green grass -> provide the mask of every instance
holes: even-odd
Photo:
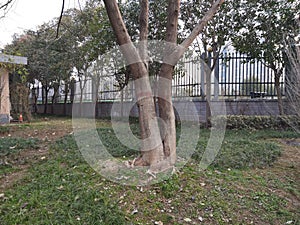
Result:
[[[37,149],[38,147],[39,142],[37,139],[31,138],[27,139],[21,138],[4,137],[0,138],[0,177],[4,174],[14,172],[19,170],[13,165],[14,164],[10,161],[15,161],[18,156],[16,155],[22,151],[26,149]]]
[[[92,171],[87,165],[83,164],[76,167],[69,167],[70,162],[62,155],[60,159],[52,159],[45,164],[36,166],[31,170],[31,174],[24,180],[22,185],[18,185],[14,189],[7,192],[5,200],[0,208],[0,221],[4,221],[8,224],[120,224],[124,223],[124,217],[118,210],[115,203],[110,202],[110,197],[111,193],[97,186],[98,181],[100,184],[101,178],[98,176],[94,176]]]
[[[6,156],[10,154],[13,154],[25,149],[37,149],[39,141],[37,139],[33,138],[27,138],[29,139],[21,138],[5,137],[1,137],[3,138],[0,138],[0,156],[2,157]]]
[[[0,135],[3,134],[9,133],[9,128],[10,127],[1,125],[0,128]]]
[[[198,163],[206,145],[209,135],[209,130],[202,130],[197,149],[191,161],[176,174],[169,179],[157,184],[146,187],[129,187],[110,182],[99,175],[86,163],[81,154],[72,135],[68,135],[51,144],[50,153],[45,160],[34,162],[26,177],[19,181],[11,188],[4,192],[4,196],[0,197],[0,224],[98,224],[153,224],[160,221],[166,224],[190,224],[184,220],[189,219],[196,224],[200,223],[199,217],[206,224],[284,224],[290,220],[294,224],[299,223],[300,214],[288,199],[300,197],[297,177],[290,172],[282,177],[272,170],[272,166],[280,154],[282,149],[272,140],[278,138],[299,138],[299,134],[288,131],[281,132],[269,130],[253,131],[227,131],[221,150],[212,165],[206,171],[199,171]],[[118,142],[109,125],[101,122],[98,131],[104,144],[115,157],[132,157],[137,153]],[[135,133],[138,128],[133,122],[132,129]],[[297,168],[289,168],[295,174]],[[19,154],[16,152],[8,154]]]

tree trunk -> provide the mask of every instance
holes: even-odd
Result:
[[[33,112],[36,113],[37,113],[37,89],[36,88],[32,88],[31,90],[32,100],[32,104]]]
[[[53,87],[54,92],[52,97],[51,104],[51,114],[54,114],[54,103],[55,105],[58,101],[58,100],[59,84],[54,84]]]
[[[116,36],[118,44],[122,46],[126,45],[126,49],[122,48],[122,52],[129,63],[133,61],[129,66],[133,77],[135,81],[135,92],[137,99],[137,103],[139,111],[139,120],[141,135],[141,156],[133,163],[137,166],[149,166],[155,169],[159,163],[163,161],[164,157],[163,146],[160,137],[160,133],[157,120],[156,115],[152,92],[147,69],[131,40],[121,16],[116,0],[104,0],[105,5],[108,15]]]
[[[68,97],[69,90],[69,86],[67,82],[65,84],[64,93],[65,91],[64,102],[63,114],[66,116],[67,101]]]
[[[279,114],[282,115],[284,115],[283,104],[281,89],[280,84],[280,75],[276,74],[275,75],[275,87],[277,95],[278,103]]]
[[[76,83],[74,79],[72,79],[70,85],[70,100],[71,104],[73,104],[75,96],[75,91]]]
[[[42,91],[41,89],[42,95],[42,104],[45,104],[45,92],[44,85],[42,85]]]
[[[164,157],[169,161],[170,165],[174,165],[176,161],[176,135],[175,118],[173,106],[172,101],[172,78],[174,71],[174,65],[170,65],[164,62],[159,73],[158,90],[158,101],[159,115],[162,120],[161,133],[161,137],[163,145],[164,153]],[[167,29],[166,33],[165,42],[173,43],[175,47],[177,43],[178,23],[178,19],[180,8],[180,0],[169,0],[168,9]]]
[[[162,120],[161,131],[158,125],[153,97],[148,74],[147,58],[145,47],[141,47],[142,51],[138,52],[134,46],[130,38],[119,10],[118,5],[116,0],[104,0],[105,7],[111,24],[122,52],[128,63],[135,83],[135,89],[139,111],[139,118],[141,133],[142,144],[140,157],[135,161],[134,165],[139,165],[150,166],[150,170],[157,172],[167,169],[175,163],[176,159],[176,140],[175,117],[172,102],[171,83],[172,85],[172,76],[175,66],[186,50],[203,30],[206,25],[216,12],[224,0],[217,0],[209,11],[205,15],[201,21],[197,25],[190,35],[180,46],[176,47],[179,8],[180,0],[169,0],[168,13],[167,32],[165,40],[174,45],[167,49],[168,53],[165,54],[164,61],[159,74],[159,113]],[[141,0],[140,30],[142,46],[146,41],[148,26],[148,0]]]
[[[45,97],[44,110],[44,114],[47,114],[48,100],[48,93],[49,91],[48,87],[44,87],[45,94],[44,99]]]

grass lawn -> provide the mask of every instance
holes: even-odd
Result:
[[[292,131],[261,130],[257,131],[239,130],[227,130],[222,147],[216,159],[210,167],[204,171],[199,171],[198,164],[210,134],[209,130],[202,130],[196,151],[188,164],[166,181],[146,187],[126,186],[111,182],[98,174],[86,163],[78,149],[72,133],[72,122],[70,118],[62,118],[52,117],[46,118],[40,117],[28,124],[15,124],[0,128],[0,225],[19,224],[120,224],[300,224],[300,192],[299,188],[300,180],[300,162],[299,149],[300,135]],[[105,135],[104,144],[110,147],[110,151],[116,156],[123,157],[131,157],[136,153],[120,144],[112,132],[110,122],[103,120],[97,121],[98,132]]]

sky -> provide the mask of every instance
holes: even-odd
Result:
[[[62,0],[14,0],[13,4],[7,13],[4,18],[1,18],[4,12],[0,11],[0,49],[4,47],[7,44],[11,43],[12,37],[15,33],[21,34],[25,30],[31,29],[34,30],[40,25],[51,20],[52,19],[60,16],[61,9],[62,5]],[[83,0],[65,0],[65,9],[77,7],[84,7]],[[0,4],[7,1],[5,0],[0,0]]]

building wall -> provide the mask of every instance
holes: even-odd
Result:
[[[10,113],[10,108],[9,89],[9,77],[8,71],[2,68],[0,68],[0,93],[1,97],[0,106],[0,124],[2,124],[9,123]]]

